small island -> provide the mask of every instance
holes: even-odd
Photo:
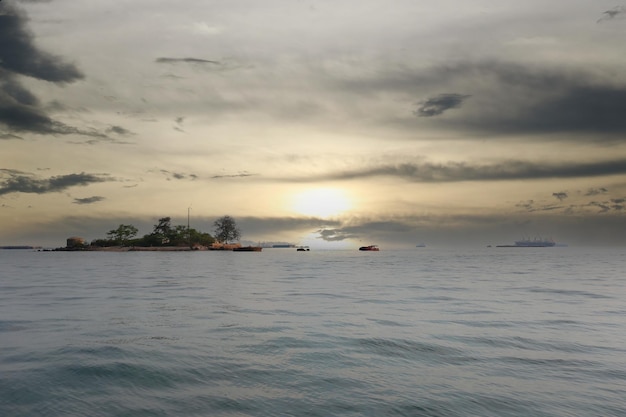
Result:
[[[89,244],[83,238],[76,236],[68,238],[65,247],[55,249],[55,251],[105,251],[116,252],[139,251],[192,251],[205,250],[248,251],[260,251],[260,247],[242,247],[239,241],[241,233],[234,219],[230,216],[222,216],[214,222],[214,235],[199,231],[186,225],[171,225],[171,217],[164,217],[159,219],[152,232],[141,237],[137,238],[138,229],[130,224],[122,224],[106,233],[106,238],[93,239]]]

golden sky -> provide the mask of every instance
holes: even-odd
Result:
[[[229,214],[238,221],[244,241],[306,244],[323,248],[349,248],[365,244],[408,248],[420,243],[431,245],[479,245],[508,243],[525,236],[542,236],[573,245],[626,245],[626,56],[622,48],[626,29],[626,7],[607,1],[566,0],[513,2],[400,0],[396,1],[205,1],[166,2],[149,0],[95,2],[3,0],[0,7],[0,245],[19,244],[63,245],[67,237],[101,238],[122,223],[135,225],[146,235],[160,217],[171,216],[174,224],[186,224],[189,212],[193,228],[211,233],[214,219]]]

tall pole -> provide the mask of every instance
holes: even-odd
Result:
[[[190,213],[191,207],[188,207],[188,222],[187,227],[188,237],[189,247],[192,248],[191,240],[190,227]]]

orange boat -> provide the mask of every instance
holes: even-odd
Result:
[[[367,246],[363,246],[358,249],[361,251],[378,251],[380,250],[378,246],[376,245],[371,245]]]

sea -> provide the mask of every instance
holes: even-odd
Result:
[[[561,417],[626,416],[626,248],[543,248],[418,248],[387,250],[378,252],[266,249],[261,252],[52,252],[28,250],[0,250],[0,416],[120,416],[136,417],[187,416],[442,416],[522,416]]]

